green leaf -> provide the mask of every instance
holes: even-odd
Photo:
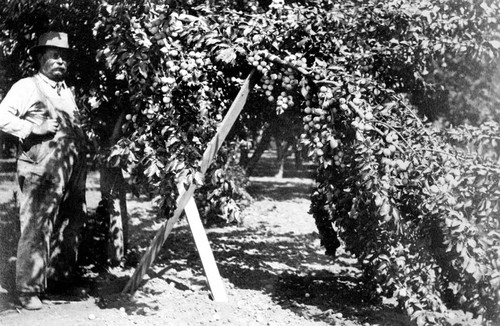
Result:
[[[476,262],[472,257],[471,260],[470,258],[466,267],[466,271],[470,274],[474,274],[477,270],[477,266]]]
[[[391,206],[388,199],[386,198],[385,198],[380,208],[379,209],[379,213],[385,221],[387,221],[391,220],[392,216],[390,215],[391,207]]]
[[[216,61],[221,61],[227,64],[234,64],[237,57],[235,50],[232,48],[227,48],[219,51],[216,57]]]
[[[140,62],[138,66],[139,72],[144,78],[147,78],[148,76],[148,67],[146,63],[144,62]]]
[[[500,48],[500,41],[498,40],[492,40],[488,42],[494,49],[499,50]]]

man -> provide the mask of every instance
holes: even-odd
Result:
[[[0,104],[0,130],[18,137],[20,141],[17,171],[20,190],[20,216],[21,234],[18,245],[16,267],[16,288],[21,306],[26,309],[37,310],[43,307],[39,296],[47,290],[47,280],[65,281],[72,278],[77,257],[77,248],[79,232],[86,219],[85,187],[86,173],[84,135],[78,123],[78,112],[73,93],[65,83],[70,51],[67,33],[49,32],[40,36],[38,44],[29,51],[39,65],[38,73],[31,77],[22,79],[13,85]]]

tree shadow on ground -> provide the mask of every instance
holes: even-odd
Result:
[[[292,156],[288,156],[284,162],[283,171],[283,178],[310,178],[314,176],[316,167],[312,162],[306,161],[299,166],[296,165],[295,161]],[[280,169],[279,164],[272,152],[267,152],[259,159],[259,163],[252,171],[252,176],[259,177],[273,177],[278,174]]]
[[[280,182],[276,182],[276,179],[266,178],[254,178],[247,190],[250,195],[255,199],[267,198],[279,201],[291,200],[300,198],[309,199],[312,187],[312,183],[304,183],[303,179],[281,179]]]
[[[273,297],[282,307],[287,308],[299,314],[303,314],[304,308],[312,306],[317,308],[317,310],[308,309],[311,319],[333,321],[338,316],[363,323],[396,326],[402,326],[413,325],[408,318],[392,305],[385,305],[381,303],[372,303],[364,290],[364,286],[358,277],[347,274],[332,273],[326,270],[307,274],[292,274],[286,273],[281,275]]]

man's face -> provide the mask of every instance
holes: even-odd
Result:
[[[40,68],[40,72],[46,76],[50,79],[57,81],[63,80],[66,74],[68,66],[68,54],[66,50],[57,48],[46,48],[39,56]]]

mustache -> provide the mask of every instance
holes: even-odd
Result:
[[[66,72],[67,68],[65,67],[56,67],[52,69],[55,71],[59,71]]]

